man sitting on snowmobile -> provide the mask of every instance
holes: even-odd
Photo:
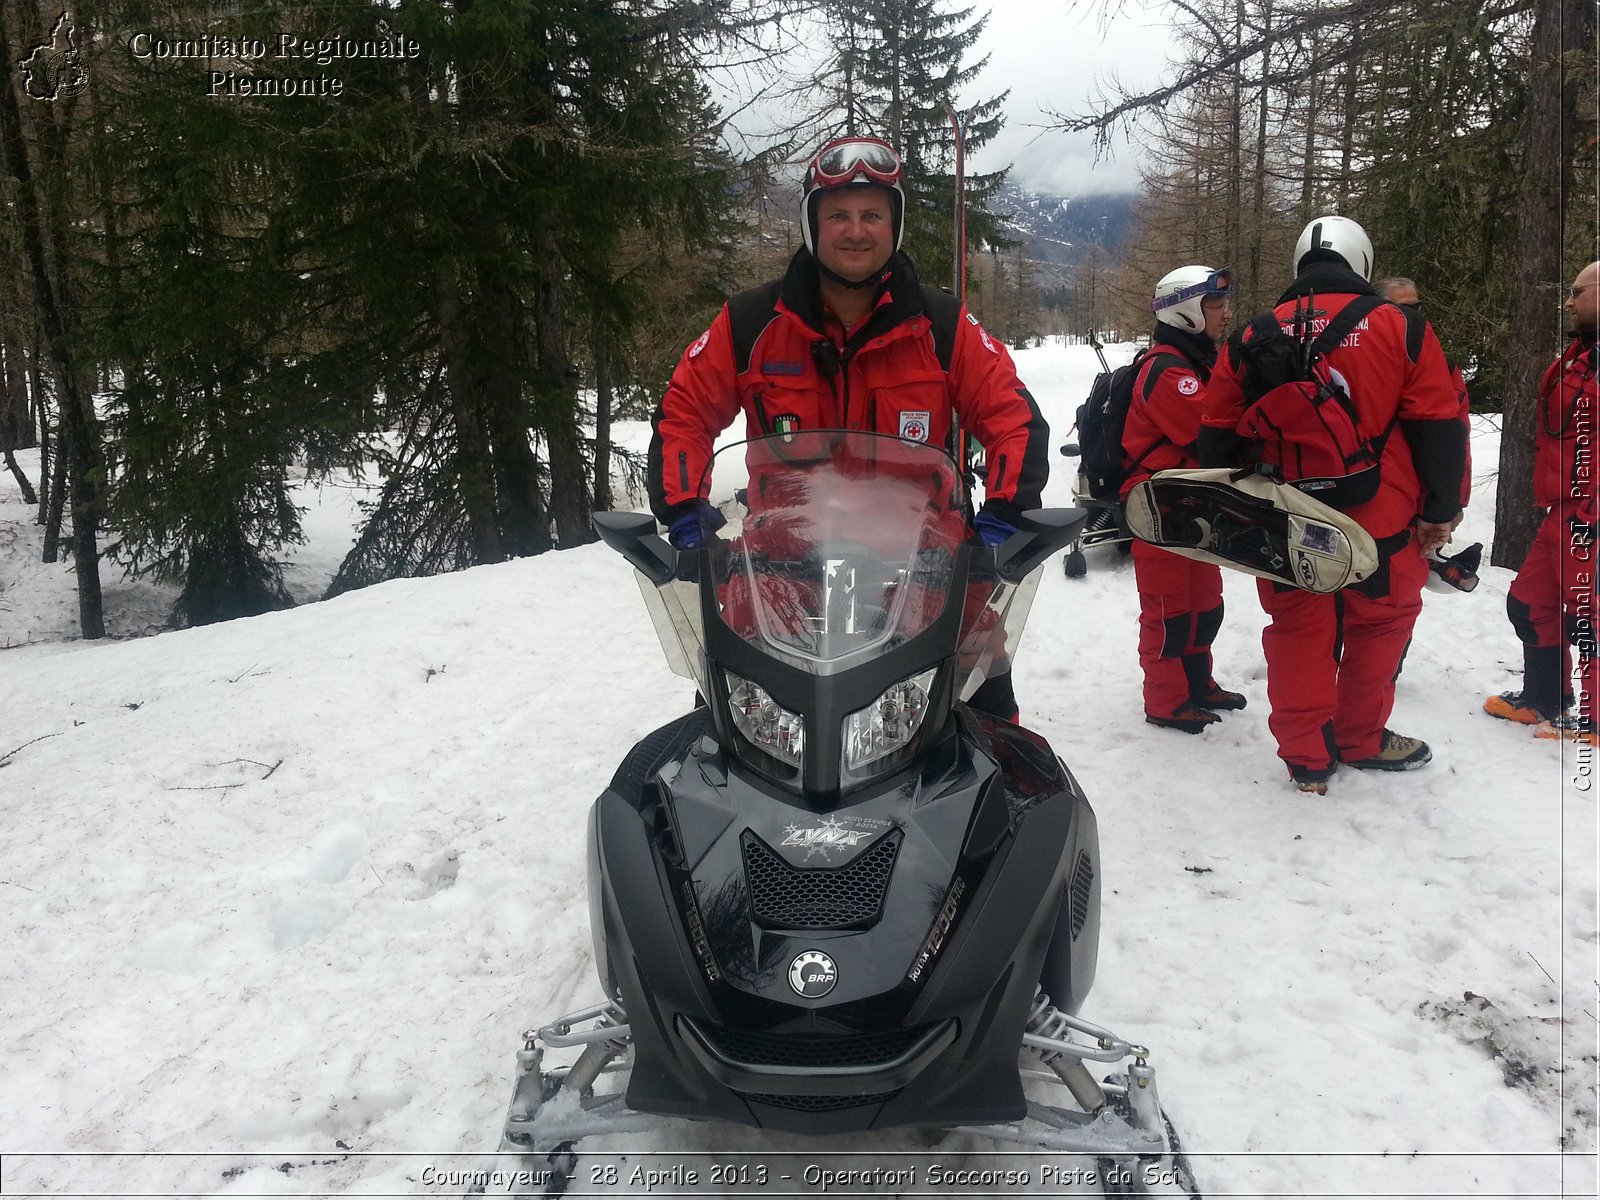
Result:
[[[819,429],[859,429],[937,445],[953,444],[956,424],[971,430],[986,450],[985,500],[972,525],[977,536],[996,545],[1015,532],[1021,512],[1038,506],[1048,470],[1048,426],[1003,345],[989,336],[955,297],[920,285],[912,262],[901,250],[905,205],[903,164],[893,148],[879,139],[861,137],[830,140],[807,167],[800,208],[803,244],[783,277],[733,297],[681,359],[655,417],[648,476],[652,509],[679,548],[694,547],[723,521],[702,490],[714,440],[743,410],[749,438]],[[989,678],[968,703],[1011,721],[1019,716],[1009,670]],[[761,504],[760,478],[751,476],[751,505]]]

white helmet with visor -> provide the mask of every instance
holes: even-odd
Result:
[[[1215,270],[1203,265],[1191,265],[1178,268],[1163,276],[1155,285],[1151,307],[1158,321],[1188,332],[1201,332],[1206,324],[1201,302],[1208,296],[1227,296],[1231,290],[1231,270],[1228,266]]]

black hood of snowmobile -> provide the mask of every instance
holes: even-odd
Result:
[[[630,1015],[636,1057],[627,1099],[632,1109],[810,1132],[907,1124],[956,1124],[1013,1119],[1022,1113],[1016,1042],[1042,979],[1057,1006],[1076,1008],[1092,982],[1098,921],[1097,842],[1093,814],[1072,778],[1041,738],[1012,725],[975,717],[961,706],[946,732],[911,769],[858,793],[828,813],[815,813],[717,747],[703,709],[657,732],[636,747],[594,809],[591,827],[591,914],[602,978]]]

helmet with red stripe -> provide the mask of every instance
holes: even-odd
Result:
[[[805,247],[815,254],[817,231],[817,198],[821,192],[835,188],[867,186],[883,187],[890,192],[895,250],[900,248],[904,225],[904,167],[899,155],[887,141],[871,137],[844,137],[829,141],[813,156],[806,170],[801,202],[801,229]]]

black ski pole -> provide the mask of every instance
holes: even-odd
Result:
[[[1110,372],[1109,365],[1103,351],[1103,345],[1098,341],[1096,332],[1092,328],[1087,335],[1088,342],[1095,351],[1101,365],[1102,373]]]

